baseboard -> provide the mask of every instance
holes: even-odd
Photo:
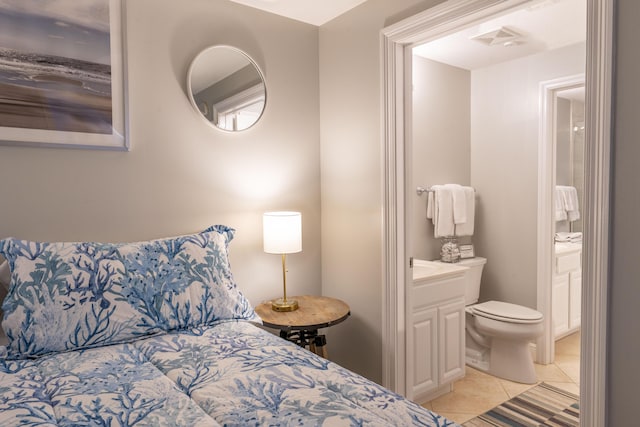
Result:
[[[420,396],[419,398],[415,400],[418,404],[422,405],[435,399],[449,392],[453,391],[453,382],[451,382],[438,387],[424,396]]]

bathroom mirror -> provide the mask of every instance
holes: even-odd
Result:
[[[187,80],[188,94],[192,105],[208,123],[219,129],[232,132],[244,130],[254,125],[262,116],[266,102],[266,87],[263,74],[255,62],[246,53],[236,48],[217,44],[206,49],[196,56],[189,67]]]
[[[556,90],[555,97],[555,118],[554,122],[555,130],[556,170],[556,184],[562,188],[572,188],[575,193],[575,200],[572,212],[567,213],[567,218],[557,218],[556,225],[556,232],[582,232],[583,225],[580,213],[583,207],[584,193],[585,116],[585,89],[584,84]]]

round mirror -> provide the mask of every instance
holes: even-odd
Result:
[[[263,113],[266,102],[266,88],[263,75],[256,63],[244,51],[228,46],[213,46],[206,49],[196,56],[189,69],[187,82],[190,101],[196,110],[211,124],[220,129],[228,131],[239,131],[249,128],[257,122]]]

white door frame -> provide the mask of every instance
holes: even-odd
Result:
[[[405,175],[405,126],[410,125],[410,118],[405,116],[406,104],[411,98],[406,96],[406,66],[409,47],[443,36],[464,25],[470,25],[493,15],[524,4],[529,0],[450,0],[381,30],[381,74],[383,174],[383,285],[382,306],[383,384],[400,393],[405,394],[405,326],[404,287],[410,272],[408,263],[406,198],[410,193],[409,182]],[[613,27],[613,0],[587,0],[587,44],[585,121],[586,129],[583,268],[580,405],[582,425],[605,425],[606,353],[606,333],[608,282],[609,196],[611,127]]]
[[[538,152],[538,181],[537,246],[537,309],[544,315],[544,332],[538,339],[536,343],[536,359],[538,363],[547,364],[554,362],[555,341],[552,312],[552,287],[554,248],[553,236],[555,232],[554,205],[554,190],[556,183],[556,147],[556,95],[558,91],[585,86],[585,74],[580,74],[546,81],[540,83],[540,122]]]

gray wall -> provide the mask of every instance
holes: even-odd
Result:
[[[637,244],[640,240],[640,228],[637,223],[640,216],[640,192],[637,187],[640,182],[640,145],[637,140],[640,133],[640,121],[638,117],[640,86],[638,79],[640,75],[640,57],[638,51],[640,4],[637,0],[617,0],[616,60],[614,104],[615,112],[612,175],[613,173],[610,263],[610,286],[608,340],[608,382],[607,399],[608,427],[633,425],[637,421],[638,399],[637,387],[640,382],[640,370],[638,366],[640,347],[638,332],[640,328],[640,267]]]
[[[473,71],[471,75],[472,98],[471,103],[471,183],[477,190],[476,232],[474,238],[476,254],[487,258],[480,296],[481,300],[495,299],[536,308],[537,302],[537,202],[539,112],[540,82],[583,73],[585,60],[585,44],[580,44],[539,54]]]
[[[376,381],[381,381],[382,373],[381,313],[382,279],[382,188],[380,69],[380,29],[434,5],[440,1],[393,0],[369,0],[320,28],[321,157],[322,217],[322,260],[323,294],[343,299],[350,304],[352,316],[342,324],[327,330],[331,356],[340,363]]]
[[[130,136],[131,152],[120,152],[12,147],[0,147],[0,239],[9,236],[38,240],[62,240],[133,241],[197,232],[212,224],[226,224],[238,230],[230,248],[232,265],[236,280],[253,304],[282,295],[281,258],[262,252],[262,212],[269,210],[300,210],[303,215],[303,252],[289,256],[289,294],[321,294],[318,54],[318,28],[222,0],[190,0],[186,3],[172,0],[136,0],[126,2]],[[204,48],[216,44],[226,44],[242,49],[254,58],[266,74],[268,102],[263,119],[248,131],[235,134],[213,130],[192,108],[186,94],[186,73],[191,60]]]
[[[466,70],[413,55],[413,110],[412,165],[413,187],[452,183],[463,185],[470,185],[470,115],[471,73]],[[432,221],[426,219],[426,194],[419,196],[414,191],[410,195],[413,202],[412,238],[413,256],[417,259],[433,260],[440,257],[441,240],[434,238],[434,229]],[[469,238],[460,238],[459,243],[466,243]]]

